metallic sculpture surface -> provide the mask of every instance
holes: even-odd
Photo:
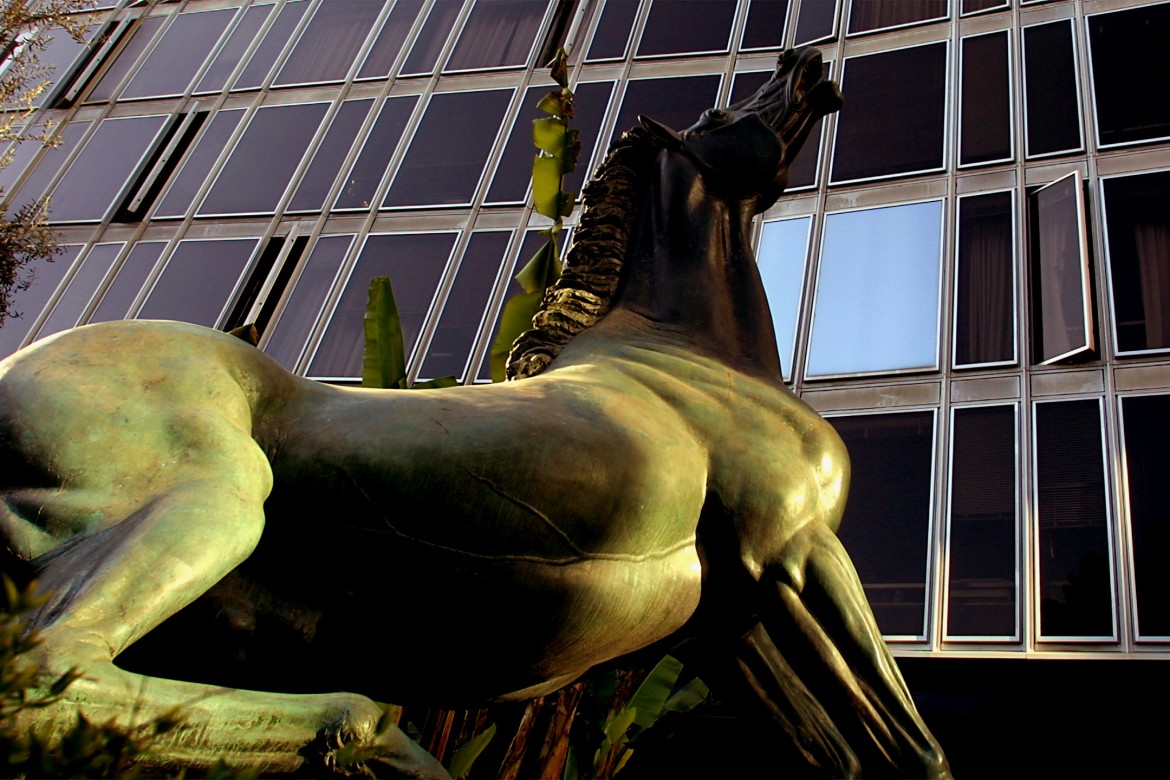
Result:
[[[513,353],[511,371],[522,382],[404,392],[337,388],[297,378],[237,338],[176,322],[117,322],[80,328],[47,339],[0,363],[0,521],[7,546],[5,568],[38,578],[50,600],[34,618],[44,640],[38,660],[57,673],[76,665],[84,674],[61,704],[35,713],[38,728],[62,731],[80,710],[94,719],[148,719],[181,704],[187,720],[153,759],[165,766],[206,767],[220,757],[267,772],[318,771],[339,744],[357,740],[377,748],[369,769],[382,774],[441,776],[443,769],[396,729],[374,738],[378,700],[438,705],[524,698],[555,690],[599,664],[647,648],[683,655],[727,698],[736,698],[775,726],[778,739],[815,774],[948,776],[947,762],[917,713],[873,618],[854,570],[836,536],[848,485],[848,455],[832,428],[784,388],[768,307],[750,246],[751,221],[783,191],[789,162],[817,119],[841,105],[814,49],[783,53],[774,76],[753,98],[729,110],[711,110],[681,135],[650,120],[618,141],[590,187],[566,273]],[[457,633],[444,615],[457,603]]]

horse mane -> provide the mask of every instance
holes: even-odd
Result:
[[[634,127],[612,143],[603,162],[583,189],[581,215],[565,260],[562,275],[545,293],[541,306],[533,318],[533,328],[521,334],[513,344],[506,367],[508,380],[530,377],[543,371],[574,336],[595,324],[608,310],[617,289],[628,246],[642,174],[657,150],[648,133],[640,127]]]

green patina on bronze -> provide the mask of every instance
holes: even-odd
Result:
[[[37,659],[52,673],[76,666],[84,673],[60,704],[35,713],[35,726],[60,734],[80,710],[93,719],[145,720],[182,705],[186,726],[167,736],[152,760],[165,767],[207,767],[219,758],[271,772],[322,772],[340,743],[376,742],[375,773],[440,776],[443,770],[396,728],[376,738],[377,700],[439,705],[524,698],[554,690],[599,664],[649,647],[693,662],[718,693],[774,724],[778,738],[768,751],[791,754],[815,774],[947,776],[946,760],[919,716],[879,633],[852,566],[835,535],[848,490],[848,455],[832,428],[783,386],[770,316],[750,247],[751,218],[772,204],[785,186],[788,164],[815,121],[841,104],[814,50],[783,53],[773,79],[743,105],[709,113],[681,135],[650,120],[618,142],[585,195],[585,208],[564,275],[512,355],[511,374],[525,379],[496,385],[402,392],[338,388],[299,379],[238,338],[180,323],[120,322],[81,328],[49,338],[0,364],[0,523],[8,548],[5,568],[38,578],[50,599],[33,620],[44,641]]]

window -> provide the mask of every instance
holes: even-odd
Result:
[[[629,80],[610,138],[611,142],[627,130],[637,125],[637,115],[644,114],[672,128],[680,131],[694,124],[704,111],[712,107],[717,100],[720,77],[712,75],[677,78],[662,78]]]
[[[911,2],[904,0],[850,0],[848,31],[850,35],[944,19],[949,15],[948,0],[915,0]]]
[[[357,75],[357,79],[380,79],[388,77],[400,55],[407,36],[412,28],[419,13],[424,4],[423,0],[397,0],[382,27]]]
[[[961,0],[960,7],[963,16],[987,12],[995,10],[1004,9],[1009,7],[1009,0]]]
[[[313,154],[311,161],[287,207],[287,212],[312,212],[322,210],[326,199],[374,101],[370,99],[346,101],[342,103],[320,145]]]
[[[5,357],[20,348],[49,301],[79,255],[83,247],[79,245],[67,245],[49,262],[39,260],[26,266],[20,273],[20,279],[30,280],[29,286],[24,290],[14,289],[9,303],[9,313],[0,330],[0,357]]]
[[[91,123],[86,121],[77,121],[66,124],[56,135],[57,145],[43,149],[40,158],[14,196],[10,198],[8,206],[11,211],[15,211],[35,201],[44,195],[48,187],[85,134]],[[34,151],[40,151],[41,144],[37,141],[25,142],[34,146]]]
[[[1163,50],[1170,37],[1170,4],[1161,3],[1119,12],[1088,17],[1086,22],[1092,65],[1092,80],[1097,122],[1097,136],[1100,147],[1170,139],[1170,103],[1153,96],[1151,85],[1170,83],[1170,63]]]
[[[487,304],[495,285],[512,231],[478,231],[473,233],[456,272],[451,289],[444,304],[420,370],[420,378],[425,379],[447,376],[462,378],[467,363],[479,335]]]
[[[797,16],[794,39],[794,46],[799,46],[831,38],[835,35],[837,15],[838,0],[801,0],[797,10]]]
[[[91,323],[129,318],[135,302],[166,246],[166,242],[157,241],[137,242],[121,264],[93,313],[87,320]]]
[[[382,3],[369,0],[325,0],[317,9],[305,27],[273,83],[273,87],[344,81],[360,49],[373,28],[382,9]]]
[[[304,348],[309,339],[331,289],[353,242],[353,234],[321,236],[317,241],[294,282],[279,315],[265,335],[263,350],[290,371],[295,371]]]
[[[234,294],[259,244],[258,238],[235,238],[231,239],[196,239],[180,241],[166,262],[161,273],[136,315],[136,319],[167,319],[193,323],[207,327],[216,327],[227,313]]]
[[[411,48],[410,52],[400,72],[399,76],[429,75],[433,72],[461,8],[462,4],[461,0],[436,0]]]
[[[263,36],[233,86],[234,90],[256,89],[264,85],[271,70],[288,41],[294,38],[296,30],[309,6],[308,0],[290,0],[280,10],[275,20]]]
[[[57,96],[71,80],[77,67],[89,49],[89,43],[80,43],[62,30],[57,29],[51,32],[41,32],[50,38],[38,55],[39,64],[52,70],[45,75],[53,83],[31,102],[32,107],[52,106]],[[100,25],[94,24],[87,27],[84,37],[87,42],[93,42]]]
[[[154,37],[166,21],[166,16],[143,18],[138,27],[134,29],[129,39],[86,98],[86,102],[103,102],[112,98],[119,85],[130,72],[141,55],[146,51]]]
[[[54,189],[50,205],[50,217],[53,222],[101,221],[115,204],[115,198],[136,176],[167,121],[167,116],[150,116],[104,119]]]
[[[246,9],[220,50],[194,89],[195,94],[220,92],[226,84],[232,73],[244,58],[257,33],[263,25],[274,6],[270,4],[250,6]]]
[[[432,98],[383,203],[383,207],[398,207],[469,204],[474,195],[513,93],[510,89],[435,94]]]
[[[785,35],[785,23],[789,8],[789,0],[750,0],[747,19],[744,28],[740,47],[741,51],[779,48],[783,46]]]
[[[1032,333],[1034,362],[1046,364],[1085,354],[1095,349],[1089,270],[1089,260],[1081,175],[1076,171],[1030,194],[1029,207],[1032,292]]]
[[[473,8],[445,67],[445,71],[474,70],[496,68],[523,67],[527,62],[548,5],[548,0],[478,0]]]
[[[406,356],[411,357],[458,234],[444,233],[376,234],[368,237],[350,274],[307,372],[309,376],[320,378],[356,378],[361,375],[364,340],[364,313],[368,297],[369,281],[375,277],[390,277],[401,322]]]
[[[697,53],[723,52],[728,49],[730,34],[736,8],[735,4],[716,0],[693,0],[683,3],[651,0],[652,4],[637,52],[637,57],[647,57]]]
[[[183,95],[237,11],[236,8],[177,14],[136,74],[119,96],[121,100],[129,99]]]
[[[849,497],[838,534],[856,568],[879,627],[886,638],[921,639],[926,635],[926,602],[930,540],[934,435],[934,411],[833,417],[828,418],[848,448],[852,467]]]
[[[81,322],[89,303],[102,283],[124,246],[123,243],[97,244],[87,253],[38,332],[37,338],[43,338],[75,326]]]
[[[962,68],[960,92],[960,121],[959,166],[965,166],[1008,161],[1013,158],[1012,125],[1008,33],[1006,31],[962,39]]]
[[[221,154],[228,146],[228,142],[245,113],[244,109],[218,111],[208,123],[182,167],[159,204],[153,216],[157,219],[184,216],[196,197],[205,180]]]
[[[1040,614],[1039,638],[1043,639],[1114,639],[1112,556],[1107,524],[1107,500],[1105,488],[1100,402],[1095,399],[1036,403],[1035,408],[1036,503]]]
[[[1082,147],[1080,119],[1081,114],[1077,86],[1075,57],[1071,21],[1066,20],[1024,28],[1023,33],[1024,55],[1025,123],[1026,152],[1029,158],[1079,151]]]
[[[944,159],[947,43],[932,44],[847,58],[844,65],[842,90],[850,96],[838,115],[831,181],[837,183],[943,169]]]
[[[388,167],[418,100],[416,96],[389,97],[384,103],[355,162],[350,169],[334,205],[334,210],[369,209],[374,200],[376,191]]]
[[[1111,284],[1116,348],[1119,353],[1133,353],[1170,348],[1170,171],[1150,173],[1104,179],[1101,183]]]
[[[328,108],[326,103],[262,106],[253,116],[197,212],[201,216],[273,213],[303,157]]]
[[[597,24],[587,57],[588,62],[619,59],[623,59],[628,48],[630,36],[639,6],[638,0],[606,0],[600,18]]]
[[[1170,395],[1148,395],[1124,397],[1121,402],[1126,487],[1132,555],[1134,568],[1136,635],[1139,639],[1170,639],[1170,573],[1166,566],[1166,552],[1170,547],[1170,525],[1166,521],[1168,502],[1166,475],[1170,472],[1170,451],[1166,447],[1165,421],[1170,418]]]
[[[947,540],[947,605],[945,636],[951,640],[1019,640],[1019,540],[1021,536],[1017,507],[1016,407],[1005,405],[955,408],[952,413],[950,492]]]
[[[792,379],[795,354],[797,328],[804,281],[805,267],[812,217],[802,217],[791,219],[765,222],[762,230],[757,260],[770,308],[785,381]]]
[[[1011,191],[961,196],[958,201],[956,248],[954,333],[954,365],[959,366],[979,366],[1013,364],[1016,358],[1015,303],[1015,240],[1014,197]]]
[[[938,367],[939,301],[943,202],[928,202],[830,214],[826,215],[822,253],[817,278],[807,370],[809,377],[906,370],[934,369]]]
[[[492,204],[519,203],[524,201],[531,178],[535,148],[533,144],[532,121],[541,115],[536,108],[537,101],[551,89],[547,86],[528,87],[522,99],[516,120],[484,201]],[[564,188],[568,192],[579,192],[581,188],[599,139],[601,123],[608,107],[613,88],[613,81],[578,84],[575,90],[575,114],[571,126],[578,130],[582,145],[576,169],[566,177]]]

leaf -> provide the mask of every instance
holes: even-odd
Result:
[[[565,89],[548,92],[537,104],[537,108],[547,114],[565,119],[571,118],[573,113],[573,107],[574,95],[572,91]]]
[[[487,729],[474,737],[455,751],[451,759],[448,771],[451,776],[457,779],[463,777],[469,773],[475,761],[492,740],[497,730],[496,724],[492,723]]]
[[[260,334],[254,323],[249,323],[228,331],[227,333],[240,339],[254,346],[258,345]]]
[[[684,713],[693,709],[706,700],[709,694],[709,688],[702,680],[696,677],[691,680],[672,694],[664,704],[664,711],[671,712]]]
[[[417,382],[412,385],[410,389],[433,389],[458,386],[459,382],[458,378],[454,376],[450,375],[431,379],[424,382]]]
[[[536,147],[563,162],[569,133],[567,122],[555,116],[533,120],[533,140]]]
[[[682,663],[672,656],[667,655],[649,672],[631,698],[627,706],[638,709],[638,716],[635,723],[643,729],[649,728],[660,718],[664,710],[664,706],[682,669]]]
[[[406,370],[402,330],[389,278],[377,277],[371,280],[368,301],[364,319],[365,347],[363,358],[362,386],[373,388],[406,388]]]
[[[551,78],[559,84],[563,88],[567,88],[568,84],[568,70],[567,65],[568,55],[565,49],[561,46],[558,50],[552,61],[548,64]]]
[[[563,165],[557,158],[546,156],[535,156],[533,163],[533,200],[535,210],[542,215],[554,220],[558,219],[561,215],[561,189],[563,170]]]
[[[560,276],[562,268],[558,256],[558,249],[555,237],[550,236],[550,240],[543,245],[533,257],[514,277],[527,293],[542,292],[555,282]]]
[[[494,383],[504,381],[506,362],[513,343],[518,336],[532,328],[532,318],[539,309],[543,296],[543,290],[534,292],[517,294],[507,301],[501,314],[499,327],[490,355],[491,378]]]

